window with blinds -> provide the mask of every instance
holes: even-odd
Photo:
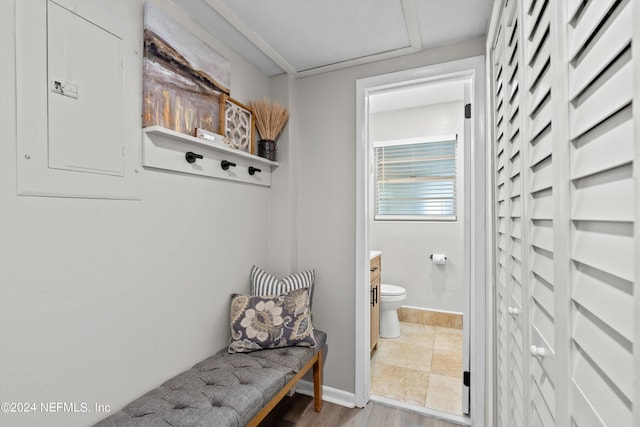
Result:
[[[375,161],[375,220],[456,221],[456,157],[457,135],[447,135],[441,137],[418,140],[392,141],[374,143]]]

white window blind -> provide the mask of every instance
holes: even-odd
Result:
[[[374,144],[376,168],[375,173],[375,220],[433,220],[456,221],[456,155],[457,135],[447,135],[434,138],[419,140],[379,142]]]

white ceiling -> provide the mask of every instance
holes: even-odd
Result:
[[[431,47],[453,43],[485,34],[493,0],[171,0],[190,17],[218,39],[256,66],[269,77],[285,72],[295,76],[304,76],[412,53]]]

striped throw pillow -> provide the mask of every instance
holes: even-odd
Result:
[[[250,276],[251,288],[251,294],[254,296],[260,296],[281,295],[297,289],[305,288],[309,288],[309,304],[311,307],[311,303],[313,296],[313,288],[315,276],[314,270],[308,270],[303,272],[292,274],[282,279],[277,278],[259,267],[253,266]]]

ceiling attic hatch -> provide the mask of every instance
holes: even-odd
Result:
[[[412,0],[328,0],[321,2],[306,0],[285,0],[257,2],[250,0],[171,0],[216,38],[245,58],[269,77],[285,72],[295,77],[302,77],[410,54],[429,47],[444,45],[485,35],[492,0],[435,0],[427,2]]]

